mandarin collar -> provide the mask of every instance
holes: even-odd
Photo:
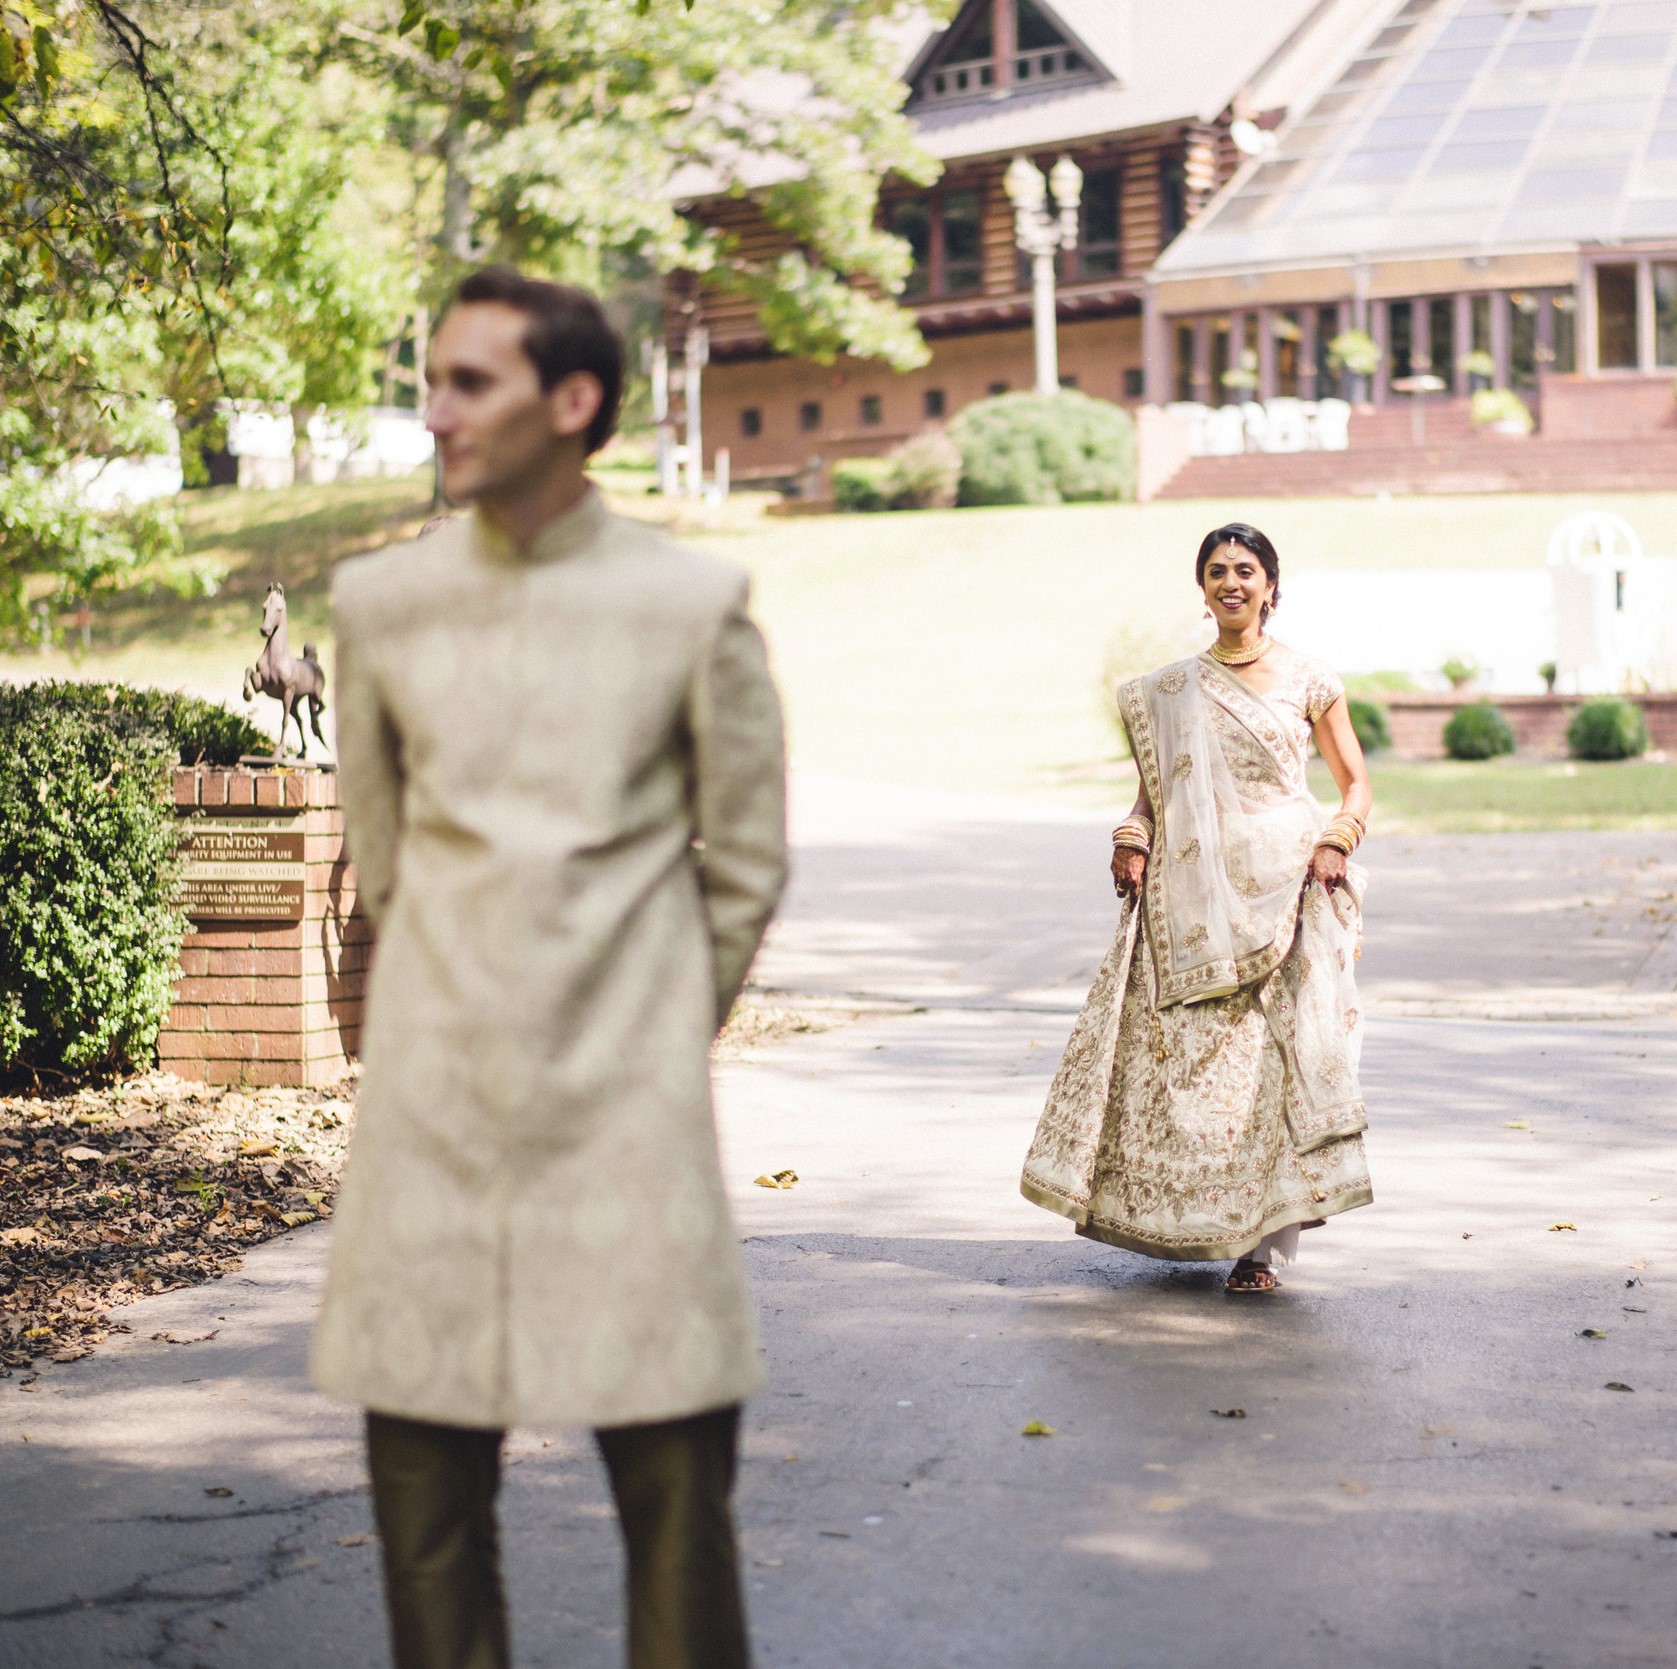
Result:
[[[472,515],[475,548],[494,563],[512,566],[527,566],[555,562],[576,554],[595,540],[605,528],[608,512],[598,488],[591,484],[577,504],[544,527],[528,549],[522,550],[505,534],[492,526],[475,509]]]

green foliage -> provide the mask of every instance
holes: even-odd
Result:
[[[1353,729],[1365,755],[1384,750],[1391,745],[1391,738],[1388,709],[1377,702],[1363,697],[1349,696],[1348,710]]]
[[[963,458],[959,501],[964,504],[1055,504],[1065,502],[1133,499],[1136,485],[1136,459],[1133,423],[1123,408],[1068,389],[1051,396],[1012,392],[982,400],[963,408],[948,429]]]
[[[272,739],[241,716],[213,702],[179,692],[124,684],[70,681],[45,681],[27,686],[29,705],[102,715],[155,732],[167,740],[179,764],[234,765],[244,753],[271,752]]]
[[[0,687],[0,995],[0,1067],[51,1073],[84,1073],[123,1066],[148,1054],[167,1010],[185,920],[172,904],[178,871],[176,820],[168,785],[172,746],[166,734],[136,714],[64,700],[56,688]]]
[[[1478,674],[1480,670],[1478,663],[1469,658],[1461,656],[1452,656],[1444,662],[1440,670],[1453,687],[1458,688],[1471,682]]]
[[[889,454],[890,471],[886,483],[888,506],[893,509],[951,508],[956,502],[962,470],[961,450],[945,432],[933,429],[904,441]]]
[[[1371,377],[1378,371],[1381,359],[1381,349],[1371,336],[1363,331],[1353,329],[1337,333],[1328,344],[1328,359],[1330,367],[1336,371],[1344,371],[1358,377]]]
[[[1507,721],[1491,702],[1478,702],[1459,707],[1444,728],[1443,739],[1446,750],[1451,758],[1459,760],[1483,760],[1515,752],[1515,739]]]
[[[1639,756],[1647,750],[1649,739],[1643,714],[1636,704],[1617,698],[1602,698],[1586,702],[1573,713],[1567,727],[1567,742],[1570,753],[1578,759],[1601,761],[1622,760]]]
[[[1530,433],[1535,424],[1530,410],[1520,396],[1511,389],[1487,389],[1475,390],[1470,399],[1470,420],[1474,426],[1481,427],[1493,424],[1511,424],[1524,433]]]
[[[838,510],[850,512],[877,512],[889,507],[886,486],[892,467],[888,459],[875,457],[860,457],[835,461],[831,473],[835,503]]]

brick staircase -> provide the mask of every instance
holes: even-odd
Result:
[[[1348,450],[1338,452],[1260,453],[1190,459],[1156,495],[1164,499],[1236,499],[1258,497],[1316,497],[1501,492],[1644,491],[1677,489],[1677,438],[1634,438],[1588,441],[1503,436],[1472,429],[1465,402],[1443,402],[1426,407],[1420,418],[1405,405],[1352,416]]]

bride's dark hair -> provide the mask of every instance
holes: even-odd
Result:
[[[1219,527],[1206,535],[1199,548],[1195,567],[1196,583],[1203,588],[1205,569],[1212,554],[1221,545],[1228,543],[1240,545],[1257,558],[1274,590],[1273,600],[1264,609],[1265,621],[1281,599],[1278,555],[1269,537],[1249,524],[1235,522]]]

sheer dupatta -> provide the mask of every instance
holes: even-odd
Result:
[[[1305,758],[1287,722],[1259,695],[1208,656],[1198,656],[1128,683],[1119,692],[1120,709],[1157,825],[1142,895],[1155,1007],[1207,1001],[1253,986],[1289,1068],[1288,1116],[1295,1145],[1303,1152],[1366,1127],[1357,1078],[1360,1032],[1353,966],[1358,951],[1365,872],[1352,864],[1346,886],[1332,896],[1309,882],[1309,864],[1326,816],[1308,789]]]

